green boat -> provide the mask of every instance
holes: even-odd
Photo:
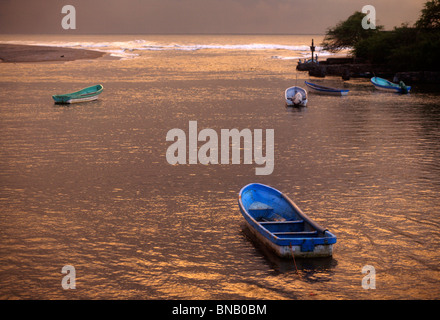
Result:
[[[79,102],[90,101],[98,99],[99,94],[103,91],[103,86],[99,84],[89,87],[85,88],[79,91],[72,93],[60,95],[53,95],[52,97],[57,104],[67,104]]]

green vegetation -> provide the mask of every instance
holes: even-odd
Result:
[[[433,0],[425,3],[425,7],[422,11],[422,15],[416,23],[416,27],[418,28],[433,29],[437,29],[437,31],[439,31],[440,25],[440,1],[438,0]]]
[[[366,14],[357,11],[350,16],[347,20],[339,23],[334,27],[328,29],[322,45],[325,50],[332,52],[337,52],[348,47],[353,47],[353,45],[361,41],[369,38],[375,35],[380,32],[383,28],[383,26],[376,26],[376,29],[363,29],[362,25],[362,21]]]
[[[375,64],[383,64],[397,71],[420,71],[424,70],[433,71],[440,71],[440,0],[434,0],[426,2],[420,17],[414,26],[403,25],[395,28],[391,31],[383,31],[383,27],[379,26],[376,30],[363,30],[361,24],[364,14],[360,12],[356,12],[345,21],[340,23],[334,28],[329,29],[322,45],[325,49],[335,52],[347,47],[351,47],[353,55],[358,58],[363,58]]]

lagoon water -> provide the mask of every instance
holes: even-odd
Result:
[[[0,64],[0,299],[440,299],[440,93],[438,87],[415,85],[410,95],[398,95],[376,91],[367,79],[354,79],[344,82],[336,76],[313,80],[321,84],[351,89],[348,97],[332,97],[310,94],[308,108],[286,108],[283,97],[285,88],[309,80],[308,74],[295,71],[296,59],[305,57],[312,37],[319,43],[323,36],[213,36],[202,35],[70,36],[22,36],[1,36],[0,42],[68,46],[107,51],[114,56],[90,61],[40,63]],[[286,193],[310,217],[338,236],[332,259],[297,260],[298,274],[292,261],[278,259],[250,238],[237,204],[238,191],[251,181],[268,184]],[[187,132],[189,121],[197,121],[199,129],[272,129],[275,133],[275,161],[273,174],[264,176],[255,175],[255,165],[170,165],[166,159],[166,134],[170,129],[179,128]],[[96,83],[104,84],[104,92],[97,101],[67,106],[53,105],[51,94],[71,92]],[[65,264],[76,268],[76,290],[64,290],[61,284]],[[376,289],[364,290],[362,267],[372,265],[376,272]]]

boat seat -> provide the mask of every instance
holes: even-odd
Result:
[[[266,225],[283,224],[300,224],[304,222],[304,220],[286,220],[284,221],[268,221],[260,222],[261,225]]]
[[[273,214],[273,208],[268,205],[261,202],[254,202],[249,206],[248,210],[249,214],[251,214],[256,220],[261,219],[265,219],[263,218],[268,217]]]
[[[312,237],[317,235],[319,233],[316,231],[301,231],[297,232],[274,232],[273,234],[276,236],[285,236],[302,237]]]

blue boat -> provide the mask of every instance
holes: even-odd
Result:
[[[328,87],[323,86],[312,83],[305,81],[305,84],[314,92],[318,93],[331,95],[344,96],[348,94],[349,90],[345,89],[340,89]]]
[[[409,93],[411,89],[411,86],[406,86],[401,80],[399,84],[393,83],[385,79],[377,77],[374,77],[370,79],[373,85],[374,85],[376,89],[384,91],[399,93]]]
[[[298,208],[294,202],[281,192],[271,187],[262,184],[254,183],[242,188],[239,194],[239,207],[249,229],[259,241],[271,249],[282,258],[295,257],[305,258],[326,257],[332,256],[333,250],[333,245],[337,240],[336,236],[313,221]]]

